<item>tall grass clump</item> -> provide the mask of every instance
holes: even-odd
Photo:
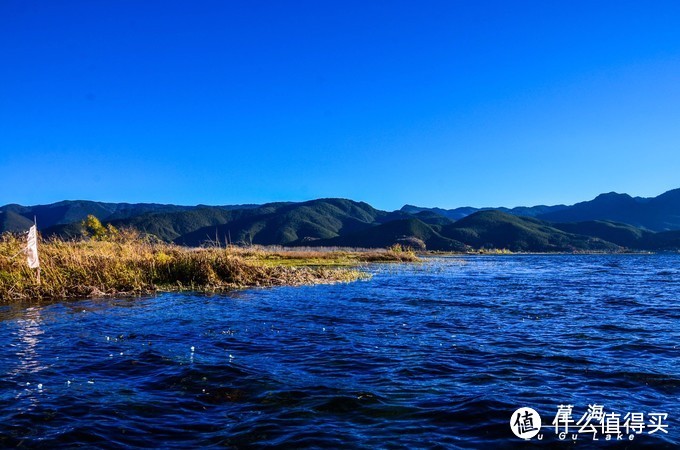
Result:
[[[329,265],[333,266],[346,265],[350,266],[370,262],[416,262],[420,260],[412,249],[395,251],[395,248],[383,249],[347,248],[335,247],[291,247],[271,246],[267,247],[255,246],[241,248],[234,248],[233,251],[247,259],[265,263],[303,265]]]
[[[87,297],[115,295],[135,295],[168,290],[185,290],[218,291],[253,286],[293,285],[352,281],[365,276],[361,271],[351,268],[328,267],[322,264],[270,264],[264,253],[258,256],[233,248],[187,248],[161,242],[145,236],[134,230],[102,230],[95,227],[98,231],[85,240],[65,240],[54,238],[40,241],[41,283],[37,281],[35,271],[28,268],[24,253],[25,237],[7,233],[0,235],[0,302],[6,303],[14,300]]]

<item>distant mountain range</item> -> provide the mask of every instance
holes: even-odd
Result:
[[[532,217],[551,222],[569,222],[599,220],[613,221],[627,224],[653,231],[667,231],[680,229],[680,189],[675,189],[652,198],[632,197],[627,194],[620,194],[612,192],[599,195],[595,199],[578,203],[571,206],[562,205],[548,206],[542,205],[530,207],[502,208],[479,208],[467,207],[452,209],[426,208],[409,205],[402,207],[401,211],[412,213],[424,211],[431,211],[452,219],[457,220],[481,210],[497,210],[518,216]]]
[[[592,200],[569,206],[564,205],[509,208],[459,208],[451,210],[406,205],[400,210],[391,212],[378,210],[366,203],[343,199],[321,199],[304,202],[271,203],[262,205],[186,206],[154,204],[105,203],[89,201],[65,201],[48,205],[29,206],[11,205],[0,207],[0,231],[22,232],[28,229],[36,216],[43,234],[78,238],[82,233],[80,223],[89,213],[117,227],[132,227],[166,241],[195,246],[211,242],[246,244],[302,246],[385,247],[398,243],[418,249],[461,251],[488,248],[541,252],[564,251],[680,250],[680,188],[652,198],[631,197],[625,194],[603,194]]]
[[[469,207],[463,207],[452,209],[444,209],[436,207],[432,208],[421,207],[410,205],[404,205],[401,209],[401,211],[413,214],[423,211],[429,211],[454,220],[458,220],[479,211],[495,210],[518,216],[531,217],[535,217],[547,213],[556,212],[570,207],[562,205],[549,206],[541,205],[530,207],[517,207],[513,208],[499,207],[485,207],[481,208]]]

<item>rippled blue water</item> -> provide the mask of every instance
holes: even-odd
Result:
[[[668,434],[645,432],[620,445],[629,448],[672,448],[680,445],[680,256],[666,255],[484,256],[430,259],[418,265],[377,265],[366,268],[375,275],[370,281],[342,285],[248,290],[217,296],[170,294],[138,299],[103,299],[0,307],[0,446],[63,448],[85,446],[168,448],[219,446],[238,448],[420,448],[553,447],[560,444],[567,448],[612,447],[583,435],[560,443],[550,425],[560,404],[571,404],[577,421],[591,404],[602,404],[606,412],[667,413]],[[543,418],[542,441],[525,442],[514,436],[509,425],[513,410],[523,406],[535,408]]]

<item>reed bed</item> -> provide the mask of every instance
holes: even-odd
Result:
[[[272,246],[270,247],[248,247],[244,248],[234,247],[231,251],[249,261],[255,261],[262,264],[277,265],[310,266],[352,266],[363,263],[378,262],[415,262],[420,260],[415,253],[401,248],[383,249],[344,248],[336,247],[331,248],[323,247],[319,248],[309,247],[290,247]]]
[[[104,240],[73,240],[49,239],[40,241],[41,282],[38,283],[35,270],[28,268],[23,251],[25,244],[24,237],[6,233],[0,236],[0,302],[6,303],[18,300],[35,299],[76,298],[122,295],[139,295],[162,291],[188,290],[214,292],[247,287],[349,282],[368,276],[356,267],[364,262],[383,261],[412,261],[418,259],[409,252],[382,251],[354,252],[344,250],[324,251],[273,251],[261,248],[188,248],[147,239],[131,229],[118,233],[115,238]]]

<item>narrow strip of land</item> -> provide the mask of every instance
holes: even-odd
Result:
[[[231,247],[225,248],[191,248],[151,241],[130,230],[110,240],[83,240],[71,241],[52,239],[40,243],[41,281],[37,281],[36,272],[28,267],[22,249],[26,246],[23,238],[7,233],[0,236],[0,302],[6,303],[19,300],[73,298],[126,295],[140,295],[163,291],[191,290],[209,292],[216,292],[246,287],[351,282],[368,276],[357,267],[366,262],[405,262],[418,260],[413,253],[399,249],[367,251],[335,250],[317,251]]]

